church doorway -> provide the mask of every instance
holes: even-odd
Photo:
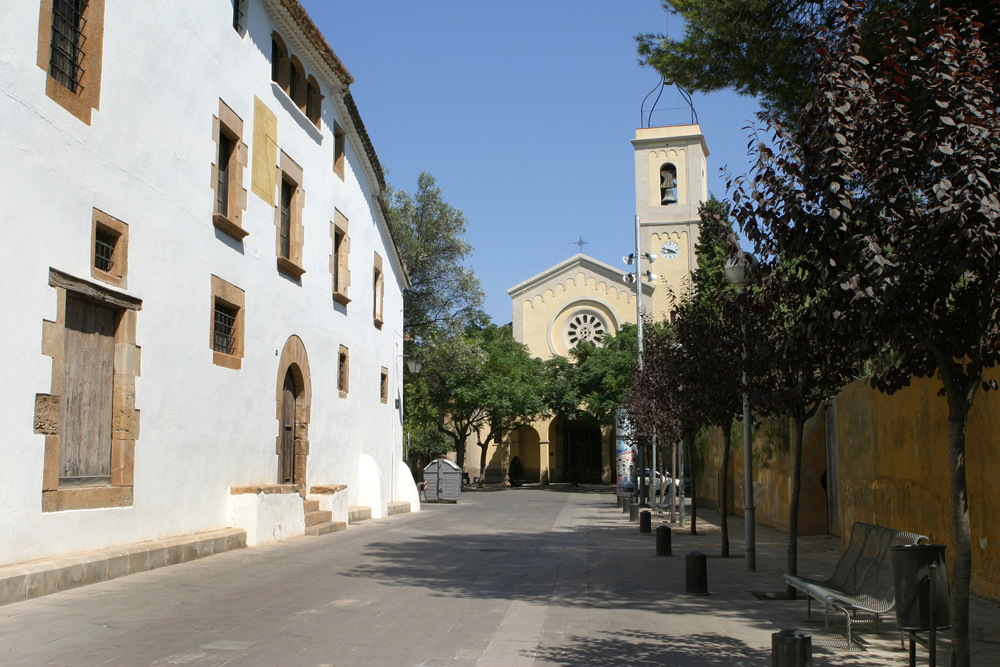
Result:
[[[275,448],[278,460],[277,482],[283,484],[294,484],[301,492],[306,487],[306,462],[309,449],[308,430],[311,409],[311,384],[308,359],[301,338],[293,335],[287,339],[279,359],[276,390],[277,402],[277,416],[279,431]]]
[[[280,456],[279,484],[291,484],[295,482],[294,475],[295,404],[296,400],[296,388],[292,371],[289,367],[286,373],[283,385],[281,409]]]
[[[581,421],[567,421],[563,424],[563,479],[570,481],[601,484],[603,480],[602,435],[600,428]]]

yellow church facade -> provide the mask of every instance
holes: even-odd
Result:
[[[698,124],[637,129],[634,137],[636,200],[641,254],[658,255],[652,262],[642,259],[639,272],[651,271],[657,277],[628,284],[622,279],[629,267],[615,267],[580,252],[507,290],[512,302],[512,330],[514,338],[528,347],[531,355],[544,359],[569,355],[571,349],[584,340],[600,344],[601,336],[617,334],[624,323],[636,323],[636,283],[641,285],[643,315],[659,321],[669,316],[676,297],[684,291],[696,266],[694,249],[698,235],[698,207],[707,197],[707,145]],[[510,460],[517,455],[525,469],[527,483],[578,481],[586,483],[614,483],[615,437],[614,426],[602,427],[556,414],[511,433],[487,452],[486,482],[504,482]],[[469,473],[478,476],[479,451],[475,442],[469,442]]]

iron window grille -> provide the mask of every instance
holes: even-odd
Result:
[[[342,352],[339,354],[338,373],[338,390],[342,392],[347,392],[347,366],[348,358],[346,353]]]
[[[114,253],[119,237],[117,235],[100,228],[95,231],[94,260],[94,266],[99,270],[108,273],[110,273],[114,265]]]
[[[238,32],[240,32],[242,28],[242,21],[244,13],[243,6],[243,0],[233,0],[233,28]]]
[[[290,259],[291,205],[295,186],[287,181],[282,181],[280,221],[280,254],[282,258]]]
[[[341,266],[344,234],[338,231],[334,234],[334,250],[333,277],[334,291],[339,291],[342,289]]]
[[[217,212],[224,216],[228,216],[229,202],[229,185],[230,163],[233,152],[234,145],[234,141],[220,130],[219,136],[217,169],[218,173],[217,194]]]
[[[236,320],[239,309],[216,300],[214,314],[213,347],[215,351],[227,354],[234,354],[236,347]]]
[[[82,89],[84,46],[85,39],[84,28],[86,21],[84,16],[89,0],[53,0],[53,7],[49,72],[54,79],[74,93],[79,93]]]

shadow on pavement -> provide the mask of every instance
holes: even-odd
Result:
[[[600,665],[627,664],[638,667],[668,665],[672,667],[724,665],[728,667],[758,667],[770,659],[770,652],[755,648],[738,639],[714,634],[695,634],[681,637],[658,633],[630,631],[604,632],[592,637],[570,637],[564,646],[539,648],[535,652],[534,659],[557,665]]]

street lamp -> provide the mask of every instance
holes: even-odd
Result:
[[[743,400],[743,436],[745,487],[745,558],[748,571],[756,571],[755,552],[755,531],[752,462],[752,428],[748,389],[747,364],[748,358],[746,326],[746,315],[745,312],[741,322],[743,367],[742,376]],[[735,255],[726,261],[724,270],[727,281],[740,289],[745,301],[747,287],[751,280],[751,275],[757,262],[752,254]]]
[[[645,259],[649,265],[658,257],[655,253],[641,253],[641,238],[640,217],[635,215],[635,252],[623,257],[623,262],[627,265],[635,264],[636,271],[623,274],[623,281],[627,284],[634,284],[636,293],[637,335],[637,365],[641,371],[643,364],[643,331],[642,304],[641,300],[643,279],[653,283],[659,276],[650,269],[642,270],[641,263]],[[643,448],[639,446],[638,466],[636,486],[639,496],[640,506],[646,507],[645,470]],[[651,479],[655,478],[655,442],[652,449],[653,455]]]

